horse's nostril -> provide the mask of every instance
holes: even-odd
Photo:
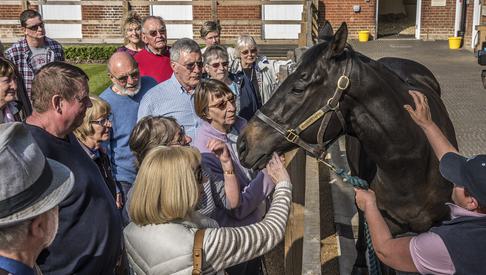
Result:
[[[240,158],[245,153],[246,149],[246,143],[244,137],[245,136],[240,136],[240,137],[237,143],[237,148]]]

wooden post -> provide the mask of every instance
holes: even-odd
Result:
[[[320,181],[319,164],[316,159],[310,156],[306,156],[305,175],[305,199],[304,222],[304,230],[302,260],[302,274],[321,275],[321,238],[320,233],[321,229],[320,218],[320,191],[319,187]]]
[[[216,22],[218,18],[217,9],[217,4],[218,6],[217,0],[211,0],[211,17],[212,21],[215,21]]]
[[[20,1],[22,6],[22,10],[24,10],[28,9],[29,5],[28,0],[22,0]]]
[[[292,206],[290,212],[286,230],[285,241],[285,275],[300,275],[302,271],[302,255],[304,227],[304,211],[305,189],[305,163],[306,159],[304,151],[300,149],[289,152],[286,155],[286,160],[291,162],[287,167],[287,168],[291,177],[293,188]]]

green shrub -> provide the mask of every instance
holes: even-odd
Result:
[[[109,58],[116,50],[119,47],[115,45],[103,45],[99,46],[64,46],[65,57],[67,62],[74,63],[105,63]]]

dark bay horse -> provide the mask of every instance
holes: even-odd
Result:
[[[449,211],[444,202],[449,202],[453,186],[439,175],[438,162],[423,132],[412,120],[403,108],[405,104],[414,105],[408,90],[413,89],[421,91],[427,96],[433,120],[457,148],[454,130],[440,95],[440,87],[434,76],[425,66],[410,60],[395,58],[386,58],[375,61],[353,50],[347,43],[347,27],[344,22],[335,35],[327,22],[328,31],[322,42],[308,49],[302,57],[295,71],[281,84],[272,97],[259,111],[268,118],[265,122],[261,115],[253,117],[238,140],[238,148],[241,161],[246,167],[263,168],[274,152],[282,153],[298,147],[292,139],[301,141],[307,144],[319,144],[334,140],[343,134],[358,142],[347,142],[348,162],[353,173],[367,180],[376,193],[378,205],[394,235],[410,232],[421,233],[448,217]],[[274,126],[270,126],[268,120],[283,129],[296,129],[319,109],[330,104],[329,114],[312,123],[298,133],[299,138],[293,136],[285,138]],[[338,83],[343,75],[349,78],[349,85],[339,91],[340,95],[336,100]]]

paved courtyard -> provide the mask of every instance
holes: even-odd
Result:
[[[425,65],[434,73],[442,88],[442,96],[455,128],[460,151],[467,156],[486,152],[486,89],[483,88],[481,80],[481,71],[486,68],[477,64],[477,60],[472,52],[465,50],[449,50],[447,41],[388,40],[377,40],[365,43],[353,42],[351,43],[356,50],[372,58],[376,59],[387,56],[402,57],[417,61]]]

